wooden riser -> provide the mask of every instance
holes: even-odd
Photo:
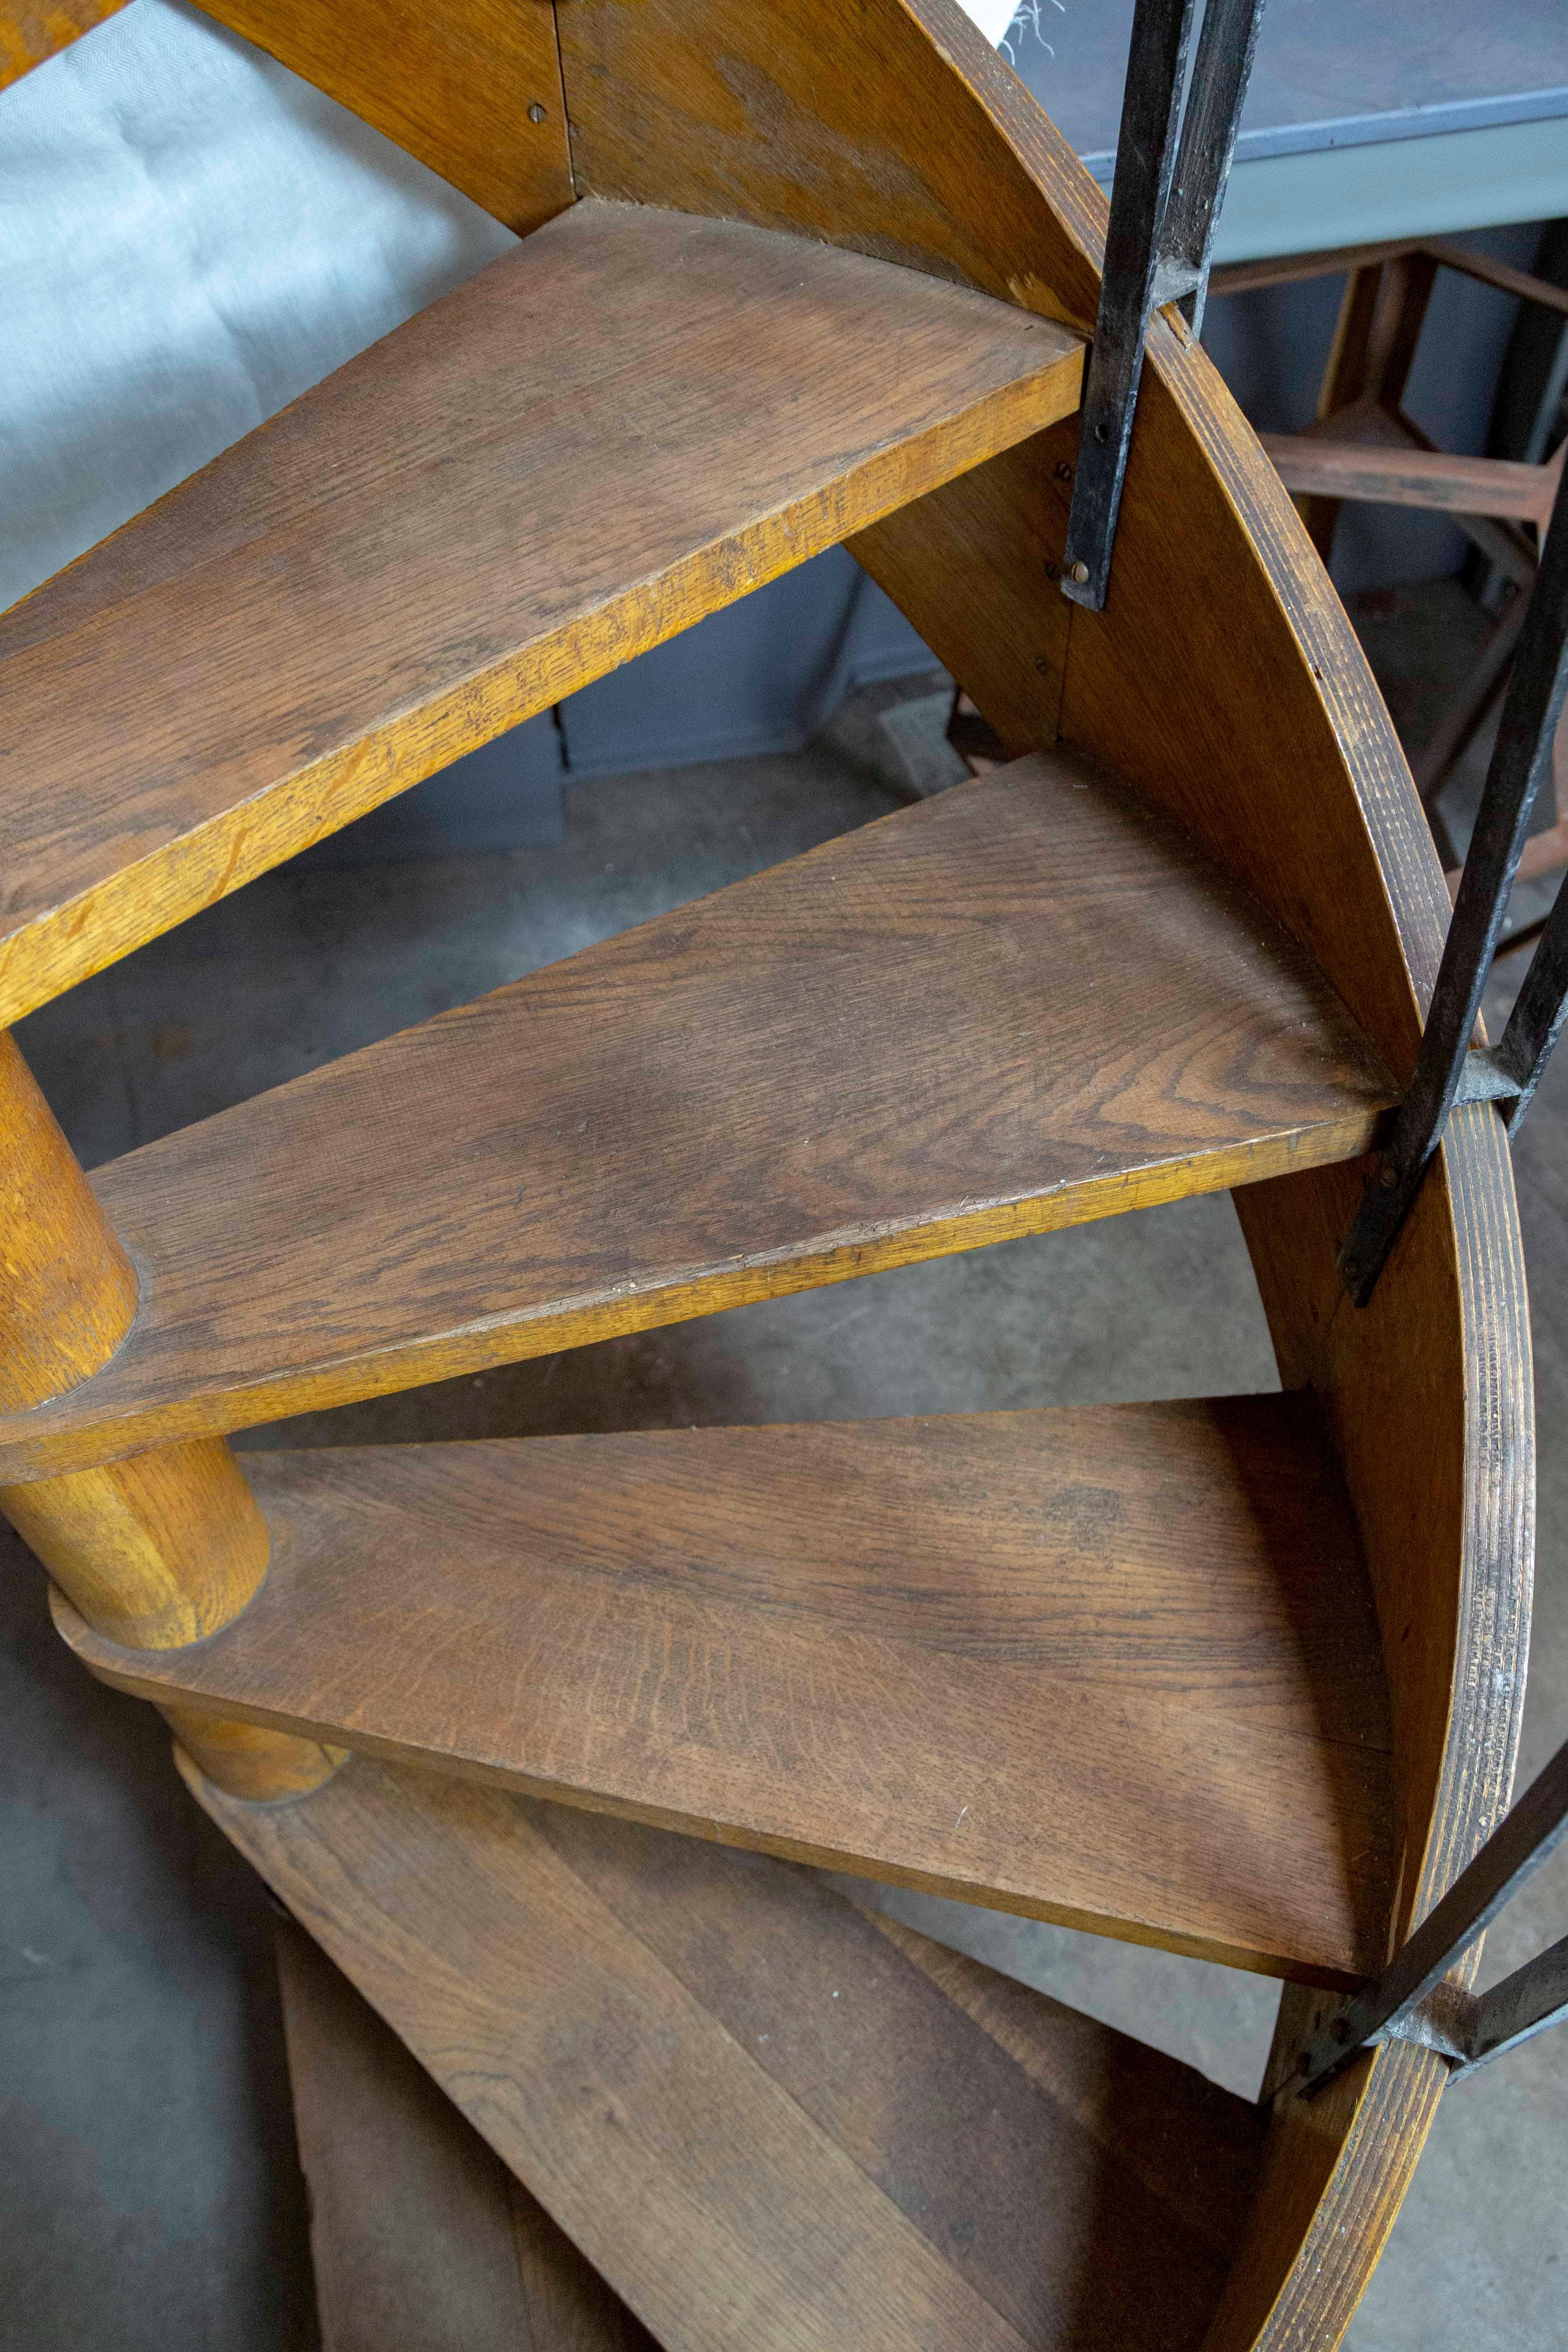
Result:
[[[58,1602],[58,1622],[90,1669],[125,1690],[498,1780],[717,1838],[1275,1972],[1342,1984],[1378,1966],[1387,1932],[1392,1822],[1388,1718],[1372,1599],[1339,1480],[1306,1400],[1272,1397],[931,1420],[257,1454],[247,1461],[276,1538],[264,1590],[231,1626],[184,1653],[118,1650]]]
[[[196,1782],[204,1806],[668,2352],[980,2352],[1102,2343],[1124,2352],[1196,2352],[1219,2296],[1257,2176],[1263,2122],[1257,2110],[1174,2062],[855,1906],[791,1867],[356,1759],[316,1797],[286,1806],[244,1806]]]
[[[386,337],[0,620],[0,868],[6,879],[0,950],[0,1025],[605,671],[1074,409],[1082,368],[1079,339],[1005,302],[813,242],[643,207],[583,203]]]
[[[0,1484],[80,1466],[163,1439],[225,1431],[963,1249],[1360,1154],[1394,1091],[1385,1069],[1298,949],[1178,832],[1081,762],[1053,753],[959,787],[149,1147],[97,1173],[94,1188],[142,1277],[138,1319],[112,1360],[88,1383],[26,1414],[0,1418]]]

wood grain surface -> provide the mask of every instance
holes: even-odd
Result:
[[[1457,456],[1417,448],[1386,454],[1364,446],[1305,436],[1265,434],[1260,442],[1292,494],[1315,493],[1332,498],[1503,517],[1544,526],[1549,518],[1557,478],[1556,468],[1493,458]]]
[[[558,14],[574,177],[580,193],[660,205],[804,233],[982,289],[1089,331],[1095,318],[1107,200],[1046,114],[954,0],[860,0],[853,9],[755,4],[755,0],[565,0]]]
[[[1351,273],[1344,287],[1328,362],[1320,385],[1314,424],[1307,429],[1340,439],[1393,440],[1396,431],[1409,444],[1430,448],[1433,445],[1405,414],[1402,403],[1436,277],[1436,264],[1418,247],[1373,267],[1363,267]],[[1331,559],[1339,507],[1332,496],[1310,495],[1298,501],[1310,536],[1326,564]]]
[[[1399,240],[1225,265],[1210,273],[1210,294],[1241,292],[1267,286],[1329,275],[1339,275],[1419,251],[1455,270],[1568,315],[1568,291],[1484,254],[1476,253],[1443,238]]]
[[[322,2352],[653,2352],[653,2341],[355,1989],[308,1935],[285,1917],[273,1927],[300,2155],[310,2192],[310,2235]]]
[[[289,1801],[320,1787],[344,1761],[348,1750],[310,1738],[302,1738],[261,1726],[170,1704],[161,1704],[158,1710],[175,1736],[177,1759],[182,1756],[226,1793],[247,1802]]]
[[[907,615],[1015,756],[1057,743],[1073,607],[1058,591],[1079,435],[1076,419],[1067,419],[859,531],[846,543],[858,561]]]
[[[1399,1805],[1394,1941],[1430,1909],[1502,1810],[1511,1782],[1527,1647],[1532,1545],[1533,1459],[1528,1317],[1509,1154],[1495,1113],[1458,1113],[1369,1309],[1351,1309],[1337,1274],[1336,1255],[1358,1203],[1365,1168],[1321,1170],[1237,1194],[1286,1383],[1310,1382],[1322,1398],[1367,1551],[1390,1685]],[[1310,2352],[1339,2341],[1399,2209],[1447,2075],[1431,2053],[1396,2044],[1380,2051],[1318,2102],[1278,2101],[1264,2187],[1209,2352]],[[1422,437],[1375,399],[1399,397],[1430,276],[1394,255],[1391,287],[1370,267],[1347,289],[1323,405],[1356,398],[1347,427],[1406,447]],[[1436,969],[1449,910],[1435,892],[1431,835],[1397,766],[1383,754],[1383,726],[1351,735],[1363,806],[1406,967],[1423,991]],[[1316,567],[1303,550],[1290,557],[1288,524],[1278,535],[1288,601],[1305,607]],[[1275,2058],[1288,2071],[1310,2017],[1307,1997],[1286,1996]],[[1399,1049],[1381,1011],[1346,989],[1391,1054]],[[1331,502],[1308,501],[1321,531],[1331,528]],[[1320,658],[1326,678],[1349,667]],[[1348,429],[1336,414],[1323,432]]]
[[[1387,1937],[1390,1738],[1373,1611],[1340,1485],[1309,1402],[1267,1398],[935,1419],[249,1455],[275,1542],[268,1583],[240,1621],[184,1655],[120,1650],[56,1612],[79,1657],[116,1687],[410,1760],[432,1762],[708,1836],[1267,1970],[1343,1984],[1378,1966]]]
[[[1059,727],[1192,828],[1308,950],[1398,1073],[1407,1068],[1447,916],[1441,880],[1386,714],[1289,500],[1203,354],[1167,320],[1155,320],[1107,614],[1072,614],[1065,635],[1029,598],[1027,536],[998,537],[1008,586],[996,635],[975,700],[1018,747]],[[562,16],[581,182],[603,193],[725,212],[907,259],[1080,325],[1092,319],[1104,203],[1000,63],[946,0],[808,16],[734,0],[574,0]],[[1346,1185],[1334,1171],[1257,1193],[1249,1225],[1284,1363],[1320,1367],[1338,1429],[1363,1401],[1367,1425],[1345,1462],[1384,1617],[1403,1590],[1438,1596],[1427,1638],[1392,1658],[1404,1860],[1400,1903],[1431,1900],[1506,1795],[1522,1675],[1530,1481],[1528,1365],[1511,1194],[1495,1117],[1461,1113],[1432,1211],[1447,1241],[1417,1240],[1431,1296],[1401,1322],[1446,1351],[1426,1370],[1371,1345],[1320,1263]],[[1383,2242],[1435,2105],[1439,2068],[1427,2053],[1384,2051],[1310,2110],[1286,2106],[1271,2126],[1267,2182],[1212,2343],[1316,2352],[1336,2340]],[[930,560],[900,549],[905,605],[933,644],[963,641],[942,581],[944,551],[956,546],[977,571],[1002,501],[979,472],[953,481]],[[1381,1411],[1405,1378],[1415,1403],[1394,1418],[1385,1502],[1367,1508],[1365,1466],[1377,1462]],[[292,1810],[296,1824],[338,1791]]]
[[[83,1615],[110,1638],[160,1650],[199,1640],[243,1609],[268,1571],[268,1531],[233,1453],[223,1440],[210,1438],[151,1448],[120,1462],[26,1484],[0,1486],[0,1507]]]
[[[1529,1347],[1514,1204],[1500,1127],[1464,1112],[1370,1310],[1350,1307],[1334,1267],[1365,1168],[1327,1170],[1237,1194],[1288,1384],[1310,1379],[1327,1402],[1379,1597],[1401,1791],[1396,1919],[1423,1913],[1492,1819],[1511,1778],[1528,1614],[1533,1454],[1529,1406]],[[1305,724],[1293,740],[1320,781],[1305,792],[1298,766],[1290,788],[1296,815],[1237,830],[1240,856],[1276,864],[1269,902],[1283,912],[1293,891],[1301,908],[1293,921],[1392,1058],[1410,1050],[1420,1001],[1436,970],[1447,915],[1429,835],[1386,718],[1299,523],[1275,485],[1254,484],[1235,443],[1218,468],[1249,525],[1314,676],[1257,698],[1276,714],[1321,696],[1354,784],[1359,814],[1326,786],[1331,772]],[[1429,2054],[1396,2046],[1355,2070],[1330,2102],[1286,2102],[1275,2118],[1263,2193],[1209,2352],[1315,2352],[1338,2341],[1374,2267],[1435,2112],[1444,2072]],[[1184,655],[1236,693],[1257,661],[1258,635],[1235,625],[1247,599],[1234,603],[1226,638],[1235,656],[1220,669],[1218,616]],[[1131,545],[1148,544],[1151,586],[1175,587],[1181,550],[1144,504]],[[1108,683],[1090,740],[1108,751],[1121,742],[1128,712]],[[1358,825],[1374,854],[1379,878],[1369,887],[1363,847],[1342,863],[1340,845]],[[1088,637],[1075,626],[1065,709],[1074,709],[1071,667]],[[1204,394],[1194,354],[1189,395]],[[1220,439],[1217,396],[1208,429]]]
[[[147,1276],[136,1325],[110,1365],[68,1398],[0,1421],[0,1476],[38,1475],[163,1438],[237,1427],[307,1410],[1363,1150],[1392,1087],[1380,1065],[1299,953],[1188,842],[1080,761],[1038,759],[954,789],[135,1153],[94,1178],[104,1208]]]
[[[1393,728],[1348,623],[1280,484],[1208,360],[1168,318],[1153,324],[1106,614],[1073,613],[1064,645],[1028,599],[1030,572],[1060,555],[1050,488],[1073,459],[1071,422],[1039,437],[1053,464],[1030,478],[1034,530],[1008,529],[988,478],[1021,468],[1023,448],[926,501],[937,528],[927,557],[913,514],[866,531],[855,550],[943,656],[1008,741],[1046,725],[1116,765],[1152,802],[1184,821],[1306,947],[1399,1072],[1409,1066],[1448,914],[1439,870]],[[1363,1522],[1381,1591],[1432,1593],[1430,1643],[1394,1654],[1401,1720],[1436,1733],[1407,1799],[1403,1905],[1419,1870],[1424,1889],[1483,1828],[1509,1780],[1528,1603],[1531,1465],[1527,1366],[1513,1213],[1493,1118],[1482,1138],[1467,1114],[1448,1151],[1473,1153],[1454,1207],[1432,1186],[1447,1242],[1426,1265],[1427,1306],[1398,1305],[1414,1349],[1438,1331],[1438,1361],[1373,1349],[1333,1279],[1332,1259],[1356,1180],[1334,1171],[1237,1194],[1258,1255],[1269,1223],[1281,1258],[1305,1253],[1302,1278],[1348,1367],[1369,1349],[1356,1379],[1366,1409],[1357,1461],[1385,1469],[1384,1505]],[[1383,2052],[1333,2101],[1276,2118],[1266,2190],[1214,2346],[1319,2352],[1338,2339],[1382,2246],[1434,2110],[1440,2074],[1425,2053]],[[947,597],[943,566],[953,550],[978,568],[988,538],[1007,583],[996,633],[984,638]],[[973,185],[996,200],[1020,150],[994,107],[994,139],[970,152]],[[1381,1403],[1404,1392],[1389,1454],[1382,1451]],[[1283,1361],[1299,1360],[1285,1317],[1275,1316]],[[1040,700],[1040,661],[1062,682],[1052,701]],[[1439,1409],[1424,1425],[1420,1407],[1436,1391]]]
[[[1287,1381],[1310,1380],[1322,1397],[1363,1536],[1379,1612],[1389,1684],[1399,1801],[1394,1940],[1402,1939],[1442,1895],[1507,1806],[1517,1749],[1529,1640],[1534,1496],[1531,1348],[1521,1255],[1506,1137],[1489,1106],[1461,1108],[1368,1309],[1350,1310],[1333,1271],[1333,1255],[1359,1198],[1361,1171],[1350,1166],[1263,1186],[1237,1197]],[[1412,2045],[1390,2044],[1320,2101],[1278,2101],[1264,2189],[1213,2340],[1212,2352],[1315,2352],[1347,2326],[1394,2219],[1447,2076],[1441,2061]],[[1311,2002],[1286,1996],[1276,2054],[1286,2064],[1312,2020]],[[1460,1965],[1459,1980],[1474,1979],[1479,1946]]]
[[[1282,485],[1204,352],[1157,314],[1139,405],[1106,611],[1074,613],[1060,719],[1062,739],[1097,755],[1193,831],[1302,944],[1399,1073],[1412,1064],[1420,1023],[1413,983],[1431,984],[1430,929],[1395,922],[1390,889],[1442,921],[1447,906],[1440,871],[1392,723],[1345,614]]]
[[[128,1459],[24,1484],[0,1483],[0,1508],[87,1622],[113,1639],[157,1648],[195,1641],[244,1608],[266,1574],[269,1554],[268,1529],[233,1454],[220,1437],[142,1450]],[[135,1274],[12,1038],[0,1032],[0,1397],[14,1405],[58,1393],[108,1360],[129,1328],[139,1291]],[[254,1795],[317,1785],[325,1761],[319,1748],[255,1726],[224,1727],[209,1715],[203,1725],[204,1759],[223,1786]],[[237,1779],[218,1749],[226,1732],[246,1755]]]
[[[5,87],[119,10],[126,0],[11,0],[0,12],[0,89]]]
[[[669,2352],[797,2352],[835,2345],[896,2352],[1101,2344],[1130,2352],[1196,2347],[1216,2300],[1258,2157],[1257,2111],[1165,2057],[913,1939],[895,1939],[809,1875],[774,1863],[357,1759],[323,1791],[295,1807],[243,1808],[198,1783],[200,1801]]]
[[[206,12],[240,33],[394,141],[521,236],[574,202],[552,0],[442,0],[438,9],[405,0],[203,0]]]
[[[1152,328],[1106,614],[1074,613],[1061,709],[1061,735],[1117,763],[1150,798],[1184,820],[1307,946],[1397,1069],[1408,1067],[1448,918],[1438,863],[1389,718],[1299,516],[1205,354],[1163,317]],[[1489,1823],[1510,1774],[1528,1612],[1532,1448],[1517,1227],[1500,1129],[1486,1113],[1456,1120],[1447,1166],[1466,1171],[1453,1196],[1435,1178],[1419,1213],[1438,1222],[1412,1294],[1398,1258],[1384,1276],[1376,1322],[1349,1307],[1333,1266],[1364,1170],[1337,1169],[1237,1193],[1288,1382],[1335,1374],[1334,1431],[1358,1433],[1344,1465],[1379,1595],[1420,1594],[1419,1643],[1398,1639],[1407,1618],[1384,1617],[1403,1801],[1398,1913],[1441,1892],[1441,1874]],[[1434,2112],[1443,2074],[1426,2053],[1395,2048],[1360,2068],[1335,2099],[1276,2115],[1264,2189],[1210,2352],[1321,2352],[1338,2341],[1382,2250]]]
[[[89,1622],[116,1639],[153,1648],[198,1638],[243,1607],[266,1572],[268,1532],[227,1445],[211,1439],[140,1454],[135,1459],[26,1485],[0,1484],[0,1507]],[[110,1360],[132,1326],[139,1290],[136,1274],[11,1036],[0,1032],[0,1401],[16,1407],[66,1391]]]
[[[138,1292],[137,1276],[12,1036],[0,1030],[0,1407],[15,1411],[57,1395],[100,1369],[122,1341],[134,1318]]]
[[[0,1018],[9,1019],[518,721],[1073,407],[1082,367],[1079,340],[1011,306],[822,245],[628,205],[578,205],[336,373],[0,619],[5,787],[0,791],[0,862],[6,878]]]

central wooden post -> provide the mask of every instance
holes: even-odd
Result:
[[[125,1646],[173,1649],[213,1633],[242,1611],[263,1581],[270,1552],[268,1526],[226,1441],[216,1437],[170,1445],[68,1475],[0,1487],[0,1509],[29,1544],[60,1589],[94,1629]],[[137,1277],[12,1038],[0,1033],[0,1410],[38,1405],[100,1370],[123,1339],[136,1314]],[[328,1778],[341,1756],[317,1743],[190,1710],[163,1709],[182,1745],[211,1780],[234,1795],[269,1800],[305,1792]]]

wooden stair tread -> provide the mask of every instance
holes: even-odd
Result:
[[[136,1325],[105,1369],[68,1394],[0,1423],[0,1484],[99,1460],[163,1439],[244,1426],[942,1254],[1360,1154],[1394,1090],[1384,1067],[1308,961],[1178,830],[1068,754],[1052,752],[960,786],[128,1156],[92,1180],[143,1281]]]
[[[262,1591],[230,1626],[184,1651],[132,1652],[103,1640],[59,1600],[56,1620],[89,1669],[124,1689],[459,1770],[731,1842],[1228,1961],[1331,1983],[1353,1981],[1379,1964],[1391,1900],[1390,1736],[1374,1608],[1342,1486],[1309,1399],[1278,1396],[902,1421],[255,1454],[247,1462],[275,1536]]]
[[[1068,413],[1077,405],[1082,341],[1055,322],[958,286],[804,238],[637,205],[582,202],[395,331],[20,604],[0,622],[0,867],[6,878],[0,953],[0,1025],[511,725],[864,525]]]
[[[274,1935],[300,2161],[307,2185],[321,2352],[656,2352],[652,2339],[328,1957],[291,1919],[279,1918]]]
[[[1258,2173],[1260,2115],[1182,2065],[855,1906],[802,1870],[357,1758],[314,1796],[291,1805],[245,1805],[188,1774],[204,1806],[668,2352],[851,2346],[871,2352],[1016,2352],[1019,2346],[1198,2347],[1217,2302]]]

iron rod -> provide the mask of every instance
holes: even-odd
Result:
[[[1517,1131],[1530,1106],[1544,1067],[1557,1042],[1568,1007],[1568,884],[1560,887],[1544,931],[1532,957],[1496,1053],[1497,1065],[1514,1081],[1518,1090],[1503,1112],[1510,1136]]]
[[[1470,2046],[1462,2063],[1454,2070],[1457,2076],[1467,2074],[1500,2057],[1554,2024],[1568,2020],[1568,1937],[1563,1937],[1482,1995],[1477,2002]]]
[[[1194,0],[1136,0],[1098,313],[1089,359],[1061,584],[1065,595],[1094,611],[1102,610],[1158,263],[1158,240],[1175,164],[1178,127]]]
[[[1261,24],[1264,0],[1206,0],[1173,179],[1158,242],[1162,270],[1193,281],[1176,299],[1193,333],[1201,333],[1215,226],[1229,171]]]
[[[1568,474],[1567,468],[1558,488],[1538,576],[1522,628],[1479,813],[1465,866],[1410,1088],[1394,1117],[1392,1134],[1373,1172],[1339,1261],[1342,1278],[1356,1305],[1365,1306],[1419,1188],[1456,1100],[1483,992],[1539,788],[1547,771],[1568,682]],[[1561,1007],[1549,1007],[1545,995],[1563,961],[1555,951],[1543,966],[1541,990],[1516,1040],[1522,1053],[1528,1035],[1545,1038],[1531,1066],[1531,1090],[1561,1022]]]
[[[1454,1962],[1555,1848],[1568,1825],[1568,1745],[1566,1741],[1406,1943],[1384,1976],[1349,2003],[1314,2038],[1299,2066],[1303,2092],[1316,2091],[1353,2061],[1367,2042],[1394,2030],[1441,1979]]]

